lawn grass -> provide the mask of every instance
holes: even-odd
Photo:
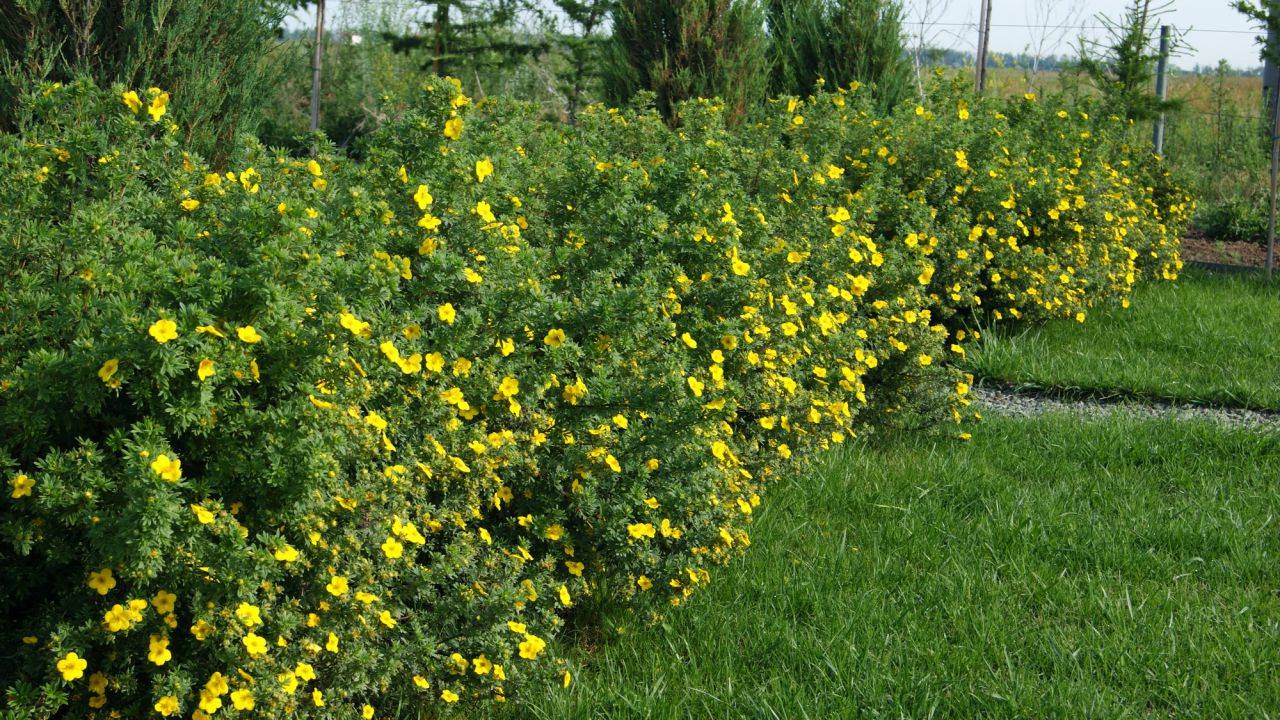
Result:
[[[1178,283],[1152,282],[1138,288],[1131,308],[1094,311],[1084,324],[1062,319],[1039,325],[991,329],[970,362],[970,369],[978,378],[1022,386],[1060,388],[1082,394],[1127,396],[1260,409],[1280,409],[1280,284],[1269,287],[1261,277],[1190,270]]]
[[[605,627],[626,627],[626,634],[568,652],[577,667],[574,685],[523,698],[505,718],[714,718],[985,717],[998,718],[1277,717],[1280,704],[1280,437],[1193,423],[1120,419],[1084,424],[1076,418],[1048,416],[1032,420],[993,418],[976,428],[970,443],[909,436],[876,446],[860,445],[829,456],[820,469],[774,489],[759,515],[748,556],[719,571],[710,587],[656,625],[644,627],[624,613],[606,617]]]

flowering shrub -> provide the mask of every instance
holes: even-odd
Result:
[[[896,425],[962,421],[969,381],[950,362],[973,338],[971,319],[1079,317],[1099,302],[1124,301],[1140,278],[1177,276],[1177,239],[1192,206],[1153,159],[1124,145],[1116,120],[1031,99],[970,106],[944,87],[927,106],[880,118],[856,91],[777,101],[752,124],[727,130],[715,103],[686,103],[677,132],[651,112],[589,109],[575,129],[537,120],[536,109],[503,102],[472,103],[443,79],[425,90],[412,111],[371,137],[366,162],[291,159],[253,145],[238,149],[233,171],[215,175],[177,143],[162,93],[55,86],[26,101],[24,133],[0,138],[0,469],[8,489],[0,503],[0,672],[11,717],[286,716],[370,719],[419,705],[429,714],[506,695],[522,681],[571,682],[570,670],[546,648],[568,613],[605,602],[680,603],[750,541],[749,524],[767,486],[829,445]]]

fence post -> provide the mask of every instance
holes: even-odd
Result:
[[[1160,32],[1159,53],[1156,80],[1156,96],[1159,102],[1163,104],[1167,99],[1167,79],[1169,48],[1171,28],[1167,25],[1162,25]],[[1162,108],[1153,129],[1153,147],[1156,155],[1163,155],[1165,134],[1166,114]]]
[[[1272,281],[1275,263],[1277,219],[1277,200],[1278,178],[1280,174],[1280,65],[1277,55],[1280,50],[1280,34],[1277,30],[1277,18],[1273,16],[1274,10],[1269,10],[1267,20],[1268,32],[1263,54],[1265,63],[1263,80],[1268,122],[1267,127],[1270,152],[1270,169],[1269,210],[1265,267],[1267,280]]]
[[[315,38],[315,43],[313,59],[310,117],[310,132],[315,133],[319,128],[322,50],[324,31],[325,0],[317,0]]]
[[[982,0],[979,12],[979,27],[978,42],[976,54],[975,83],[978,93],[982,94],[985,90],[986,70],[989,42],[992,7],[992,0]]]

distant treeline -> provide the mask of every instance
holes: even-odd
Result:
[[[1077,64],[1078,58],[1073,55],[1045,55],[1037,60],[1035,56],[1026,52],[1018,53],[991,52],[988,59],[988,68],[1010,68],[1027,70],[1054,71],[1069,70]],[[929,65],[949,67],[961,67],[972,66],[975,62],[974,52],[935,47],[925,49],[922,54],[924,61]],[[1212,75],[1220,73],[1227,76],[1240,76],[1245,77],[1262,76],[1262,66],[1243,68],[1233,66],[1223,60],[1216,64],[1196,64],[1189,68],[1179,67],[1175,61],[1174,66],[1179,73],[1198,75]]]

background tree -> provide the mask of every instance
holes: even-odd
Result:
[[[67,82],[82,74],[105,86],[117,82],[133,88],[159,87],[170,93],[188,145],[217,163],[227,156],[236,134],[255,130],[264,96],[276,80],[275,65],[267,57],[278,45],[277,35],[285,9],[270,0],[83,0],[75,3],[56,0],[5,0],[0,3],[0,129],[13,129],[17,93],[41,81]]]
[[[898,0],[770,0],[768,14],[773,89],[775,93],[805,95],[816,89],[819,78],[842,87],[855,81],[875,85],[882,103],[887,107],[895,104],[910,91],[912,69],[908,54],[904,46],[904,9]]]
[[[425,51],[426,65],[435,75],[462,75],[464,70],[485,71],[509,67],[528,55],[545,49],[546,45],[540,37],[520,32],[516,24],[521,12],[530,8],[526,0],[422,0],[420,4],[428,10],[418,33],[389,36],[394,48],[399,52]]]
[[[1095,41],[1079,40],[1079,70],[1091,80],[1117,114],[1131,120],[1150,120],[1179,106],[1176,101],[1162,101],[1153,94],[1155,70],[1159,57],[1158,29],[1162,16],[1171,8],[1172,2],[1155,3],[1151,0],[1131,0],[1124,13],[1118,20],[1099,14],[1098,20],[1105,30],[1105,38]],[[1169,51],[1175,53],[1181,42],[1174,37]]]
[[[591,84],[599,81],[599,66],[602,60],[603,45],[607,38],[599,32],[618,5],[618,0],[550,0],[571,30],[567,32],[560,30],[558,22],[553,31],[556,42],[566,55],[567,67],[560,75],[566,102],[566,113],[569,120],[573,121]]]
[[[768,90],[767,51],[763,10],[756,0],[622,0],[614,18],[614,33],[603,69],[603,81],[606,100],[615,104],[625,103],[640,89],[654,92],[657,106],[667,121],[675,123],[674,108],[679,101],[699,97],[718,97],[724,100],[730,119],[740,119]]]

